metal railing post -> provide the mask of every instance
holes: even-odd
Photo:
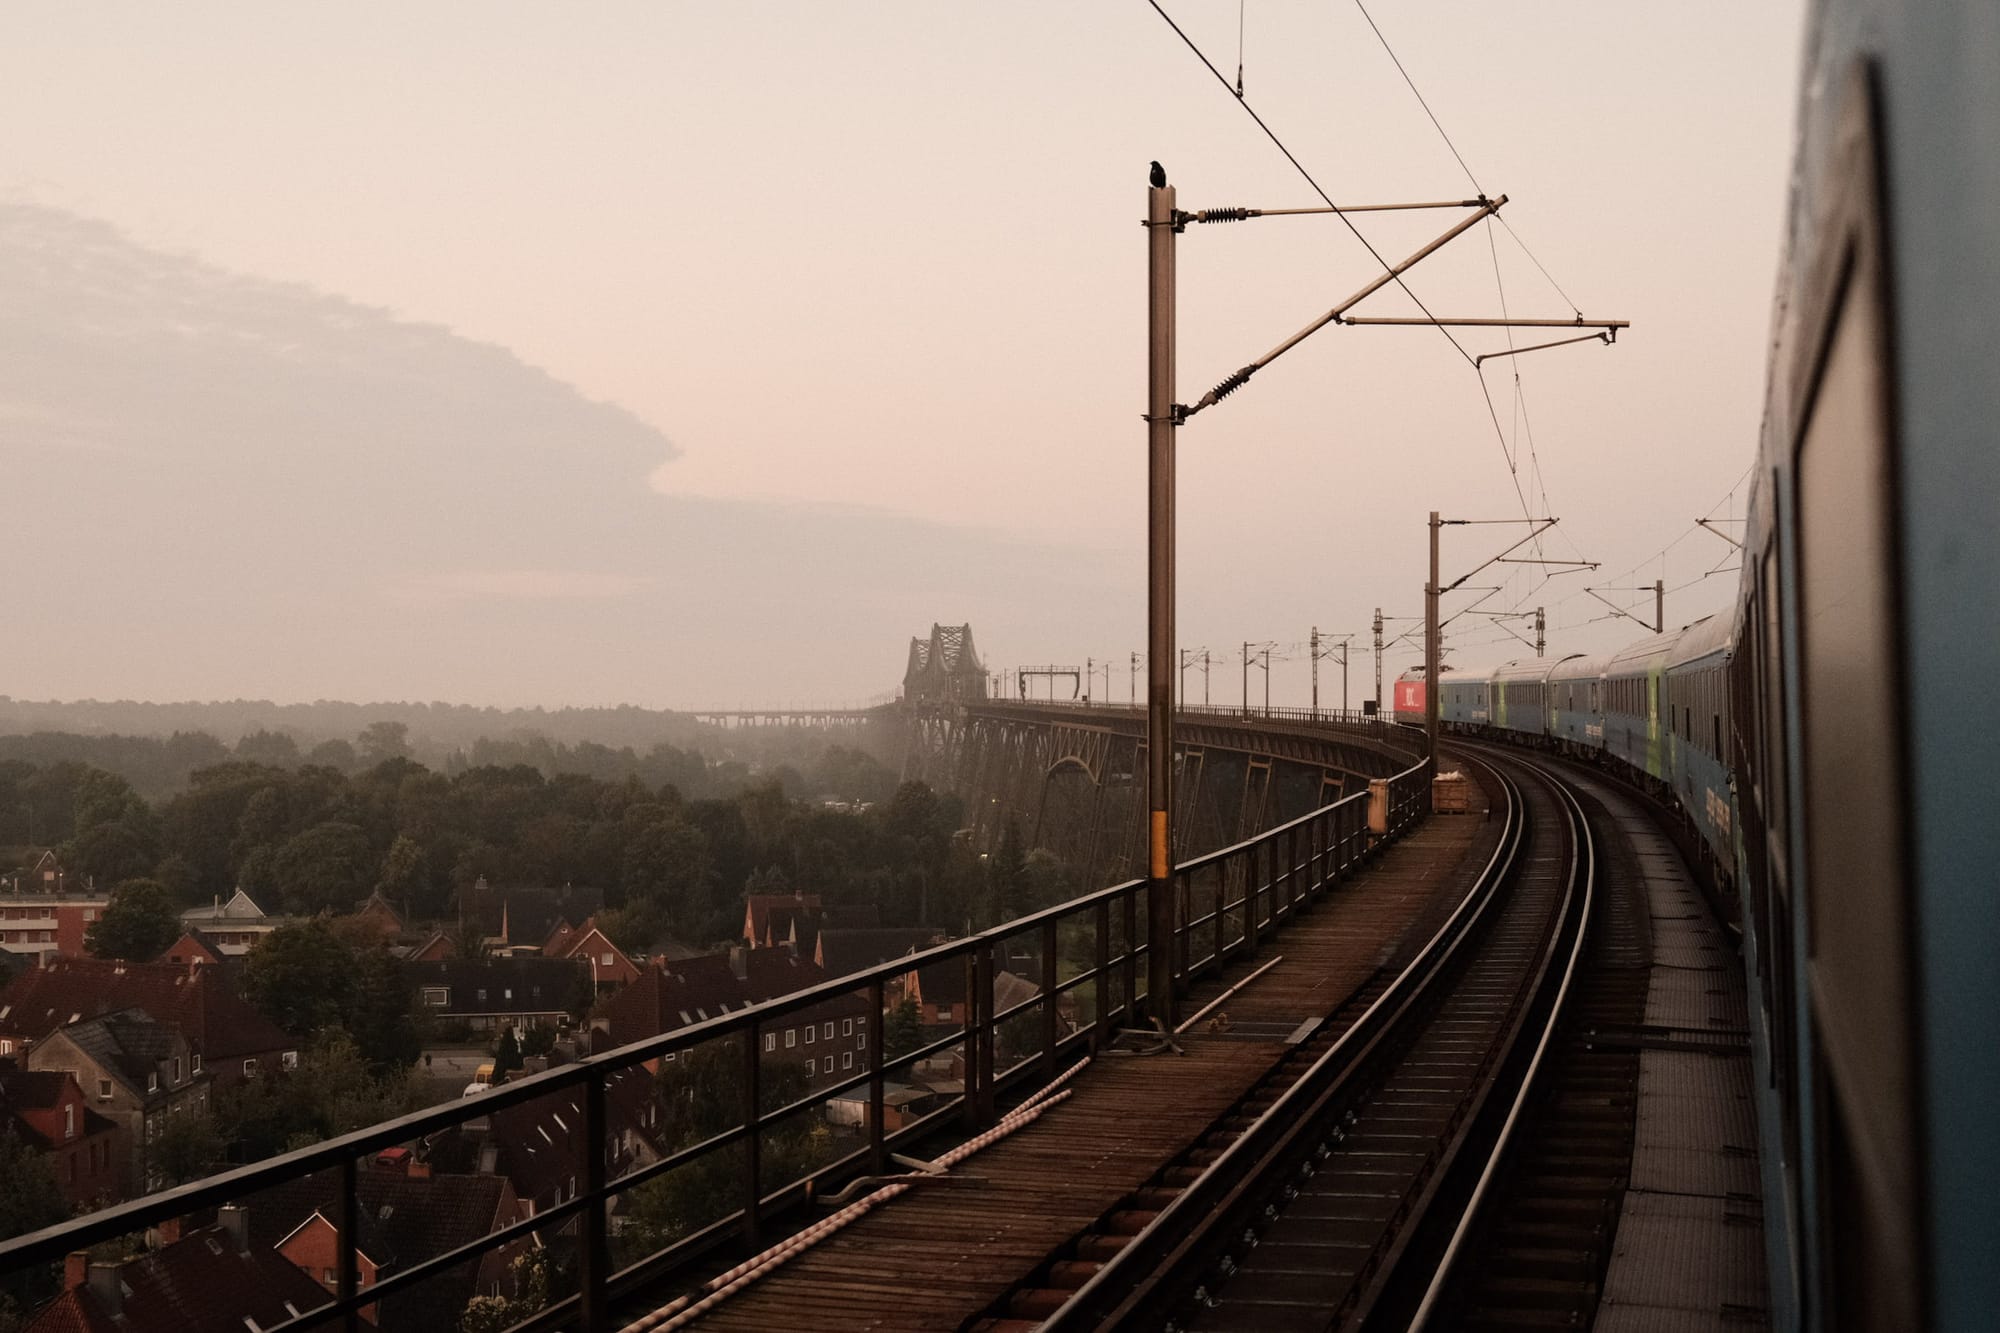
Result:
[[[1124,895],[1124,1013],[1124,1026],[1137,1026],[1138,977],[1137,954],[1137,889]]]
[[[351,1301],[358,1291],[358,1264],[356,1239],[358,1228],[358,1171],[356,1158],[350,1154],[340,1163],[338,1193],[335,1203],[335,1228],[338,1248],[336,1293],[339,1301]],[[356,1333],[361,1323],[359,1307],[349,1307],[341,1317],[341,1327],[349,1333]]]
[[[1058,975],[1057,956],[1059,941],[1056,919],[1052,918],[1044,923],[1042,938],[1043,953],[1042,966],[1044,1081],[1054,1078],[1056,1072],[1058,1031],[1057,998]]]
[[[753,1020],[744,1032],[744,1138],[743,1181],[744,1199],[742,1229],[745,1244],[753,1253],[761,1247],[761,1149],[762,1093],[761,1056],[758,1047],[758,1024]]]
[[[581,1213],[578,1276],[584,1328],[603,1328],[607,1319],[609,1260],[604,1192],[607,1176],[607,1118],[605,1114],[605,1076],[594,1069],[584,1086],[581,1132],[583,1142],[582,1187],[586,1203]]]
[[[1107,1044],[1111,1029],[1110,931],[1111,924],[1110,904],[1106,901],[1099,901],[1095,911],[1096,948],[1095,953],[1096,985],[1096,1043],[1100,1048]]]
[[[977,1113],[979,1126],[983,1128],[993,1123],[995,1118],[996,1042],[997,1037],[994,1001],[994,942],[989,939],[982,942],[976,950],[978,991],[978,1011],[980,1015],[979,1046],[980,1079]]]
[[[1225,920],[1228,893],[1229,869],[1234,857],[1225,857],[1215,863],[1216,873],[1213,912],[1214,955],[1219,967],[1226,941]]]
[[[887,1057],[884,1049],[886,992],[884,980],[878,975],[870,987],[870,1012],[867,1022],[870,1080],[870,1129],[871,1171],[879,1175],[886,1171],[884,1063]]]
[[[1258,949],[1260,932],[1259,913],[1259,898],[1273,860],[1268,842],[1258,842],[1247,849],[1244,903],[1244,939],[1246,956],[1254,956]]]

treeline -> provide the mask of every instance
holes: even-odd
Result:
[[[528,765],[548,776],[578,774],[608,781],[635,779],[648,786],[672,785],[690,797],[730,795],[766,775],[776,778],[789,794],[866,801],[884,800],[894,788],[894,775],[872,756],[819,732],[773,732],[748,750],[728,733],[710,731],[711,754],[658,741],[644,750],[589,741],[564,742],[533,731],[502,738],[479,737],[463,748],[442,751],[424,744],[401,722],[377,719],[353,737],[306,743],[288,732],[261,730],[245,733],[228,746],[206,731],[175,732],[165,736],[47,732],[0,736],[0,764],[14,762],[43,768],[72,762],[114,773],[150,802],[187,790],[193,773],[234,759],[285,768],[313,765],[352,774],[392,758],[411,758],[451,775],[479,767]],[[71,832],[60,823],[26,826],[45,813],[30,806],[0,804],[0,843],[59,841]]]
[[[163,736],[178,732],[205,732],[228,743],[255,731],[284,731],[316,744],[319,740],[353,736],[374,721],[398,722],[423,743],[449,748],[469,747],[478,739],[530,730],[562,743],[649,747],[660,742],[686,746],[703,731],[689,714],[635,707],[502,709],[435,702],[385,702],[361,704],[326,700],[291,705],[256,699],[203,702],[75,701],[29,701],[0,695],[0,732],[58,731],[131,736]]]
[[[67,868],[107,886],[155,879],[177,905],[198,905],[242,887],[268,910],[303,915],[346,913],[377,888],[414,918],[453,921],[459,891],[482,877],[495,885],[571,883],[603,890],[607,931],[627,949],[648,950],[667,933],[701,946],[737,935],[744,891],[819,893],[828,904],[874,903],[886,924],[980,925],[1074,891],[1050,857],[1025,853],[1017,830],[989,863],[957,836],[964,819],[959,803],[914,782],[891,787],[889,774],[867,757],[834,746],[814,775],[765,776],[726,794],[691,795],[675,782],[543,770],[529,763],[483,764],[445,774],[393,753],[353,772],[308,762],[292,768],[233,755],[192,773],[185,791],[149,802],[122,776],[72,760],[41,767],[16,759],[0,761],[0,820],[33,817],[37,844],[59,846]],[[860,813],[797,798],[823,781],[854,790],[887,790],[887,799]],[[399,739],[392,724],[363,735],[356,752],[377,751]],[[713,782],[713,768],[688,768],[689,777]]]

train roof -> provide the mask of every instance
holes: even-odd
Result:
[[[1612,655],[1605,666],[1607,674],[1626,675],[1694,660],[1730,645],[1731,627],[1728,616],[1710,615],[1675,630],[1643,638]]]
[[[1558,662],[1555,670],[1551,672],[1550,680],[1595,680],[1602,677],[1611,659],[1604,655],[1587,656],[1582,654],[1573,654]]]
[[[1718,651],[1728,651],[1733,639],[1732,616],[1716,613],[1696,621],[1684,628],[1668,656],[1668,666],[1696,660]]]
[[[1492,673],[1490,679],[1496,682],[1519,680],[1545,681],[1565,657],[1554,660],[1543,658],[1517,660],[1504,664]]]

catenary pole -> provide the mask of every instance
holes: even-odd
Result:
[[[1175,910],[1171,860],[1172,708],[1177,645],[1175,631],[1175,459],[1174,422],[1176,287],[1176,192],[1155,169],[1157,184],[1148,191],[1148,647],[1147,784],[1149,815],[1148,972],[1150,1014],[1171,1030],[1176,1020],[1173,974]]]

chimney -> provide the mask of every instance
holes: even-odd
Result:
[[[89,1291],[105,1308],[112,1318],[116,1319],[122,1314],[123,1294],[123,1285],[120,1278],[120,1265],[114,1263],[90,1262],[88,1266],[87,1281]]]
[[[75,1290],[86,1282],[90,1259],[88,1250],[77,1250],[69,1253],[65,1258],[63,1288],[65,1292]]]
[[[248,1251],[247,1219],[248,1209],[242,1205],[230,1204],[217,1209],[217,1224],[231,1239],[237,1251],[242,1254]]]

